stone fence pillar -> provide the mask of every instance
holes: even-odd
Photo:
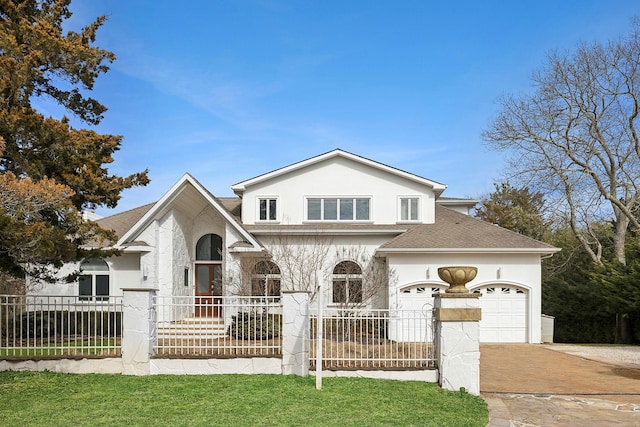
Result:
[[[468,393],[480,395],[480,361],[479,338],[479,321],[481,317],[481,311],[479,303],[480,294],[464,293],[434,294],[434,315],[436,323],[435,341],[439,372],[439,383],[442,388],[457,391],[464,387]]]
[[[123,327],[121,347],[122,351],[123,375],[150,375],[150,356],[154,354],[154,350],[156,339],[156,318],[153,301],[158,289],[123,288]]]
[[[282,335],[282,374],[287,375],[292,374],[302,376],[308,376],[309,370],[309,347],[310,343],[309,336],[310,325],[309,320],[309,304],[310,296],[308,292],[286,291],[282,291],[282,303],[283,313],[281,337]]]

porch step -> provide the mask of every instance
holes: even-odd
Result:
[[[221,338],[226,336],[226,330],[223,318],[197,318],[186,318],[180,321],[168,323],[162,323],[158,328],[158,338],[198,338]]]

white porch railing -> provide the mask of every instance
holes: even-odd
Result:
[[[23,357],[108,357],[120,355],[120,339],[122,335],[122,297],[101,297],[100,301],[89,300],[75,296],[44,296],[0,295],[0,358]]]
[[[433,368],[436,364],[433,340],[432,310],[394,310],[345,309],[323,311],[323,326],[322,359],[323,369],[420,369]],[[317,341],[317,314],[312,314],[310,323],[311,330],[310,359],[311,367],[315,370]]]
[[[281,356],[282,306],[278,297],[226,297],[156,296],[154,304],[157,320],[157,341],[155,347],[156,357],[238,357]]]

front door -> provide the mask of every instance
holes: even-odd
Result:
[[[198,317],[218,317],[222,315],[221,305],[222,301],[222,266],[219,264],[196,264],[196,296],[195,300],[196,306],[195,315]]]

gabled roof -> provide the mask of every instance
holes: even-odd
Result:
[[[251,250],[262,251],[262,246],[242,225],[237,218],[224,207],[224,203],[215,197],[194,178],[190,174],[186,173],[159,201],[153,204],[129,211],[128,222],[133,221],[134,217],[141,214],[135,222],[119,236],[116,246],[125,246],[137,237],[163,210],[168,208],[187,188],[193,188],[206,202],[223,216],[227,222],[238,231],[238,232],[249,245]],[[110,217],[101,221],[109,220]],[[145,207],[147,212],[143,212]],[[122,221],[124,227],[125,221]]]
[[[336,149],[275,170],[232,185],[232,189],[236,194],[241,195],[248,187],[271,179],[333,158],[340,157],[345,158],[364,165],[393,174],[418,183],[432,188],[436,194],[436,197],[446,189],[446,185],[396,168],[340,149]]]
[[[104,228],[113,229],[119,238],[116,247],[143,246],[147,243],[134,240],[144,229],[173,202],[177,203],[179,197],[187,188],[191,188],[191,197],[195,194],[202,204],[209,204],[223,216],[229,224],[237,230],[244,240],[231,244],[230,249],[243,252],[264,250],[261,244],[254,236],[284,233],[293,234],[355,235],[386,235],[391,239],[377,249],[379,255],[390,253],[523,253],[552,254],[561,250],[547,244],[445,207],[441,203],[436,205],[435,224],[357,224],[335,223],[288,225],[243,225],[239,219],[241,203],[241,199],[234,197],[216,198],[189,174],[185,174],[159,201],[101,219],[97,222]],[[455,199],[446,198],[453,206],[466,199]]]
[[[435,252],[514,253],[526,253],[551,254],[559,251],[560,249],[520,234],[458,212],[442,206],[436,206],[436,216],[435,223],[410,226],[406,232],[399,235],[380,247],[377,253],[410,252]]]

